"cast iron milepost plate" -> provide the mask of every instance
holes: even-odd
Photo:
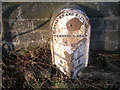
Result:
[[[89,54],[88,56],[89,51],[90,33],[90,25],[89,20],[85,13],[83,12],[79,9],[70,8],[66,8],[57,12],[57,14],[52,16],[51,22],[51,26],[50,24],[52,38],[51,42],[52,60],[53,64],[55,64],[63,73],[69,77],[70,77],[74,78],[80,70],[88,65],[88,60]]]

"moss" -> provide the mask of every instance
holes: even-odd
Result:
[[[25,52],[30,51],[30,50],[38,48],[38,46],[30,46],[26,48],[25,47]]]

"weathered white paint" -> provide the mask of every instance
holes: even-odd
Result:
[[[61,10],[61,12],[56,18],[52,19],[51,23],[52,35],[51,47],[53,64],[54,64],[65,74],[70,77],[73,76],[71,77],[75,78],[77,74],[80,70],[88,65],[89,42],[90,40],[90,26],[88,17],[81,11],[81,10],[68,8],[66,9]],[[80,20],[78,21],[81,26],[78,30],[74,30],[74,28],[72,29],[73,31],[68,30],[67,25],[68,22],[72,23],[70,21],[71,20],[75,21],[76,20]],[[70,28],[75,25],[74,24],[75,23],[77,22],[74,22],[73,24],[69,24],[71,25],[70,27],[68,26]],[[78,27],[77,25],[74,27]]]

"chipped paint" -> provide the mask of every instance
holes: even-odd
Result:
[[[51,27],[50,25],[52,38],[51,45],[52,56],[53,64],[54,64],[65,74],[69,77],[75,78],[78,72],[83,68],[87,66],[88,62],[89,45],[90,37],[90,26],[88,17],[84,14],[81,10],[68,8],[69,9],[64,9],[59,12],[58,15],[52,17],[51,22]]]

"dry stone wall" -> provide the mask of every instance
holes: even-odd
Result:
[[[9,2],[4,2],[3,4],[2,2],[2,7],[3,11],[2,15],[4,28],[3,37],[3,43],[7,49],[13,50],[24,48],[31,46],[36,46],[34,47],[41,46],[42,46],[46,44],[49,44],[50,40],[49,29],[50,20],[53,12],[58,8],[63,5],[67,5],[72,4],[79,5],[85,10],[87,14],[90,19],[91,29],[91,36],[90,49],[95,50],[115,51],[119,51],[120,49],[120,32],[119,27],[120,27],[119,23],[120,23],[119,17],[120,17],[119,7],[120,7],[118,2],[80,2],[76,3],[50,2],[36,2],[38,3],[33,2],[19,3],[15,2],[7,3]]]

